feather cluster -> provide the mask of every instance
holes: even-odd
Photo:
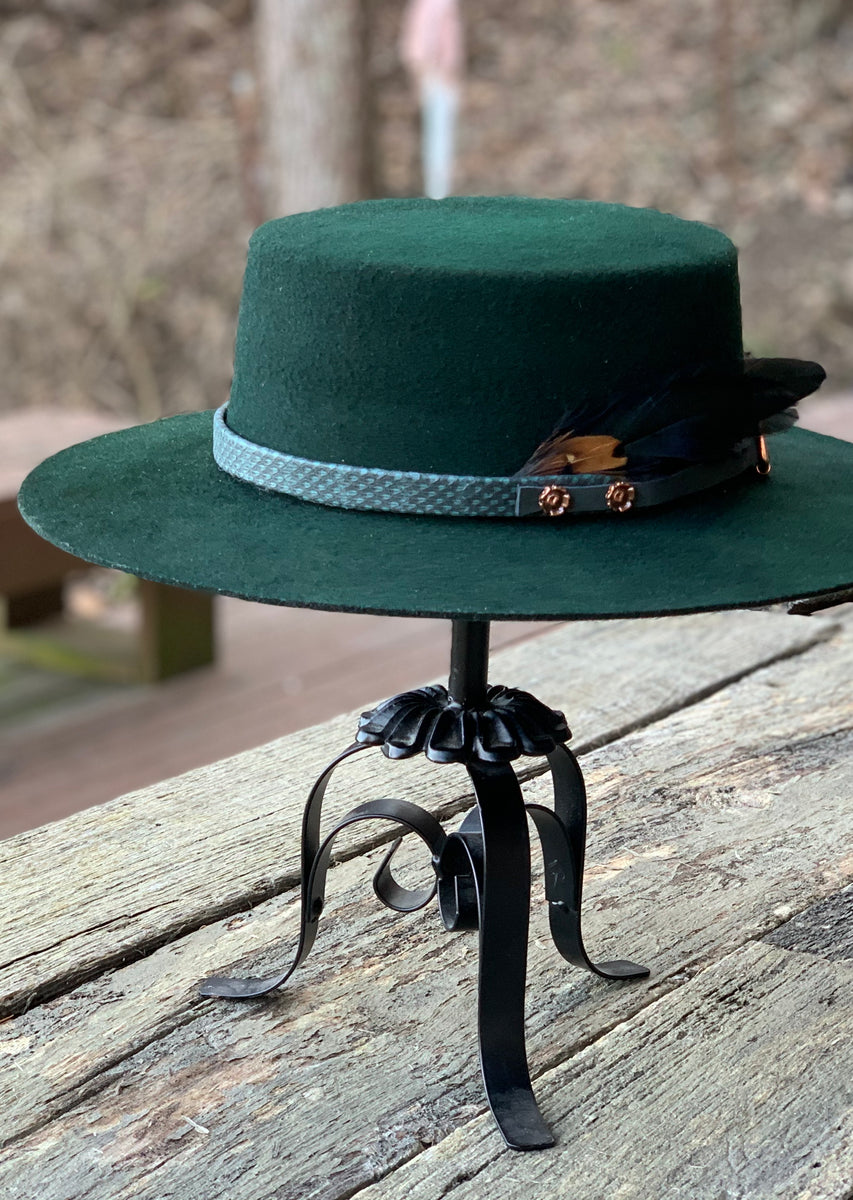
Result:
[[[516,475],[533,476],[583,474],[617,474],[636,479],[672,473],[687,466],[724,459],[742,439],[784,431],[797,420],[796,403],[816,390],[826,377],[818,363],[793,359],[760,359],[747,356],[741,370],[709,365],[675,375],[645,393],[625,393],[596,404],[589,404],[566,412],[549,438],[538,447]]]

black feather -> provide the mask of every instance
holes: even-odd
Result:
[[[617,438],[619,452],[628,462],[618,473],[633,478],[668,473],[694,463],[712,462],[726,457],[743,438],[786,430],[797,418],[795,404],[820,386],[826,374],[817,363],[791,359],[755,359],[747,356],[741,369],[709,364],[670,377],[644,393],[622,393],[603,403],[590,403],[565,413],[550,438],[567,434],[577,437],[596,435]],[[535,473],[538,448],[518,474]]]

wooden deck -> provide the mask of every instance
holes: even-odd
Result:
[[[214,971],[262,973],[291,955],[298,892],[297,833],[306,786],[333,749],[351,739],[353,714],[0,843],[5,906],[0,914],[0,1003],[9,1017],[0,1030],[1,1196],[71,1200],[207,1200],[222,1193],[246,1200],[462,1200],[582,1197],[586,1200],[850,1200],[853,1175],[853,809],[853,619],[849,609],[821,619],[748,613],[562,626],[495,655],[492,678],[528,688],[568,713],[592,795],[585,929],[593,954],[648,963],[650,980],[612,986],[567,967],[550,946],[537,874],[528,984],[529,1050],[537,1097],[559,1140],[554,1149],[520,1156],[504,1149],[481,1097],[475,1043],[476,934],[445,934],[433,907],[411,916],[390,914],[369,893],[382,830],[360,825],[330,875],[329,908],[315,953],[282,996],[244,1006],[197,998],[196,981]],[[375,753],[356,758],[330,798],[330,820],[357,801],[391,793],[421,803],[451,825],[471,802],[464,771],[423,763],[391,764]],[[548,802],[541,762],[528,762],[527,798]]]
[[[217,664],[149,687],[88,682],[6,663],[5,699],[0,661],[0,838],[58,819],[78,810],[238,752],[445,674],[449,651],[449,623],[287,609],[217,597],[215,612],[219,627]],[[493,643],[498,647],[544,631],[542,623],[508,623],[495,626]]]

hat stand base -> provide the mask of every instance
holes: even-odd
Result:
[[[585,950],[580,924],[587,813],[585,785],[577,760],[564,743],[570,735],[562,716],[526,693],[487,685],[488,622],[454,622],[449,688],[429,687],[395,697],[361,718],[356,741],[331,761],[313,786],[304,811],[302,830],[302,899],[299,943],[288,968],[270,978],[209,978],[200,987],[201,996],[241,999],[260,997],[282,986],[309,955],[318,931],[334,839],[342,829],[363,820],[387,820],[420,837],[429,849],[435,880],[431,887],[414,890],[399,885],[390,868],[401,837],[392,844],[374,877],[373,888],[381,902],[395,911],[411,912],[426,906],[437,896],[441,920],[448,931],[479,930],[478,1034],[481,1070],[488,1103],[507,1146],[519,1150],[542,1149],[555,1143],[534,1098],[526,1055],[524,1017],[531,874],[528,817],[532,820],[542,846],[551,936],[563,959],[610,981],[646,978],[649,970],[625,959],[594,964]],[[320,814],[327,785],[340,763],[376,745],[392,760],[423,752],[434,762],[464,762],[477,800],[457,831],[448,834],[433,815],[407,800],[385,799],[363,803],[350,811],[321,842]],[[545,755],[554,784],[554,809],[525,803],[511,761],[523,754]]]

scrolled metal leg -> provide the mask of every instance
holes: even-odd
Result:
[[[479,929],[480,923],[480,898],[483,888],[482,864],[483,860],[481,823],[478,809],[473,807],[465,817],[458,831],[449,835],[438,864],[438,897],[441,918],[446,929],[450,932]]]
[[[311,790],[303,816],[300,938],[291,966],[272,977],[239,979],[212,977],[200,986],[202,996],[244,999],[261,996],[283,985],[308,956],[317,934],[334,838],[353,822],[372,819],[388,820],[419,836],[429,849],[437,882],[428,888],[406,889],[393,878],[392,861],[401,839],[391,845],[374,876],[373,887],[382,904],[403,913],[424,907],[437,892],[442,921],[449,931],[479,930],[478,1034],[481,1069],[488,1102],[507,1146],[520,1150],[546,1148],[555,1142],[534,1099],[526,1053],[524,1017],[530,896],[530,845],[526,815],[534,821],[544,853],[551,934],[564,959],[608,979],[635,979],[647,976],[647,969],[625,960],[594,964],[585,950],[581,930],[581,906],[586,829],[586,794],[581,770],[572,754],[562,743],[571,736],[562,713],[549,709],[526,692],[487,685],[488,623],[456,621],[454,625],[449,691],[436,685],[403,694],[362,715],[354,743],[328,765]],[[373,800],[351,810],[321,843],[320,825],[323,800],[330,778],[340,763],[372,745],[392,760],[422,753],[432,761],[465,763],[478,801],[456,832],[447,835],[434,816],[406,800]],[[547,755],[554,785],[555,809],[525,804],[511,761],[521,755]]]
[[[549,903],[549,922],[553,940],[562,957],[574,965],[610,980],[627,980],[645,978],[650,974],[647,968],[627,960],[615,960],[596,964],[590,958],[582,941],[581,912],[587,817],[586,790],[581,770],[573,753],[561,744],[548,757],[554,785],[555,811],[530,803],[526,807],[537,829],[544,854],[546,897]]]
[[[530,850],[523,799],[514,770],[507,764],[467,764],[479,807],[478,815],[467,818],[458,832],[448,837],[439,864],[439,898],[445,923],[450,928],[464,928],[473,925],[472,894],[475,900],[479,937],[478,1029],[481,1070],[488,1103],[507,1146],[520,1150],[546,1148],[555,1142],[540,1113],[532,1089],[526,1054],[524,1020],[530,886]]]
[[[445,842],[445,831],[432,815],[410,802],[394,799],[371,801],[358,806],[345,816],[320,844],[319,832],[323,798],[330,779],[338,765],[366,747],[355,743],[333,760],[320,776],[311,791],[303,813],[301,855],[302,861],[301,917],[299,942],[291,965],[273,977],[257,978],[210,977],[199,986],[201,996],[234,999],[248,999],[262,996],[282,986],[307,957],[315,941],[324,904],[326,879],[334,840],[339,832],[351,824],[368,819],[390,820],[418,834],[430,849],[435,867]],[[435,893],[435,887],[412,892],[397,884],[390,872],[390,860],[399,840],[385,857],[374,879],[374,889],[382,902],[401,911],[413,911],[429,902]]]

